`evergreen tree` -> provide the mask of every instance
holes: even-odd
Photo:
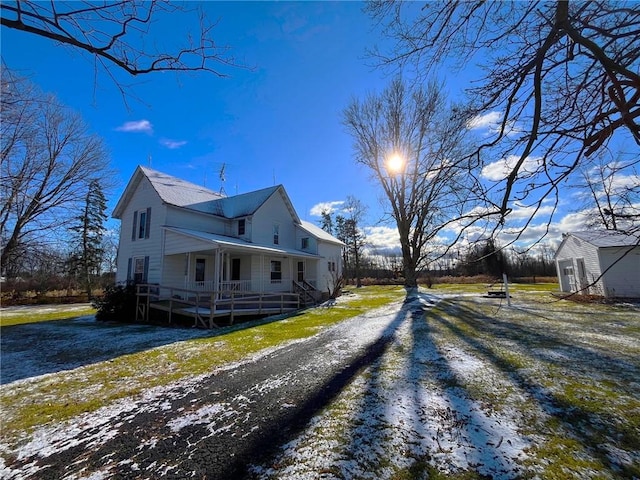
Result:
[[[320,225],[323,230],[330,234],[333,234],[333,221],[330,210],[324,210],[320,213],[322,218],[320,221]]]
[[[92,278],[99,275],[104,252],[102,239],[105,228],[104,223],[107,219],[106,211],[107,207],[106,199],[99,182],[92,180],[86,195],[82,214],[76,218],[77,224],[69,228],[73,233],[75,250],[69,262],[69,268],[72,274],[76,275],[84,286],[89,300],[92,296]]]

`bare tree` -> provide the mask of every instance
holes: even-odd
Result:
[[[61,105],[53,96],[43,94],[27,81],[12,74],[10,70],[5,67],[2,71],[2,110],[3,114],[0,167],[0,236],[2,243],[1,263],[4,269],[24,247],[26,241],[38,241],[53,234],[59,227],[64,228],[76,213],[75,209],[83,202],[90,183],[95,181],[106,187],[110,186],[107,152],[101,139],[90,132],[80,116]]]
[[[388,212],[398,227],[402,253],[405,285],[411,288],[417,286],[417,271],[428,263],[433,252],[427,247],[442,229],[446,228],[470,207],[472,178],[468,173],[473,166],[468,159],[462,162],[466,118],[448,109],[441,88],[432,82],[426,88],[418,87],[411,89],[398,77],[380,94],[371,94],[361,101],[353,100],[343,113],[343,121],[354,140],[355,160],[369,169],[375,181],[380,184],[389,208]]]
[[[173,71],[179,72],[206,71],[221,77],[228,75],[222,70],[226,67],[238,67],[227,46],[218,44],[213,37],[213,31],[217,24],[208,20],[200,5],[193,8],[187,4],[165,1],[124,0],[112,2],[57,2],[23,1],[3,1],[0,7],[2,12],[0,25],[49,39],[56,43],[92,55],[97,65],[101,65],[124,94],[121,84],[115,80],[115,70],[121,70],[135,76],[154,72]],[[169,52],[160,39],[150,40],[154,37],[152,27],[161,19],[174,22],[178,19],[184,24],[190,22],[198,26],[197,30],[184,35],[184,44]]]
[[[336,215],[335,221],[337,238],[344,242],[345,246],[343,250],[343,261],[344,277],[348,280],[348,276],[347,272],[352,272],[358,288],[362,286],[361,271],[361,264],[365,243],[365,235],[361,228],[367,208],[362,202],[353,196],[349,195],[343,205],[343,214]]]
[[[603,228],[607,230],[614,230],[629,234],[640,233],[640,176],[634,168],[629,168],[629,161],[620,156],[615,160],[607,161],[604,155],[600,155],[593,165],[581,168],[582,181],[574,186],[587,193],[582,211],[586,212],[587,218],[587,226],[591,228]],[[630,162],[635,163],[635,159]]]
[[[373,52],[382,64],[402,67],[413,66],[420,75],[429,75],[433,70],[452,65],[459,67],[478,65],[483,73],[477,78],[469,78],[470,113],[478,118],[494,117],[495,128],[474,153],[487,152],[495,158],[505,159],[506,171],[490,200],[494,210],[501,220],[511,212],[512,200],[533,208],[536,214],[546,198],[555,196],[557,203],[559,186],[588,156],[605,149],[614,137],[630,137],[637,162],[640,142],[640,17],[640,4],[634,1],[575,1],[559,0],[551,2],[523,2],[473,1],[429,2],[419,5],[410,2],[374,1],[368,7],[372,17],[385,25],[387,33],[396,40],[395,48],[388,52]]]

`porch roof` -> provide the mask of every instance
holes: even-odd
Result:
[[[286,256],[319,259],[323,258],[322,256],[287,248],[271,245],[265,245],[248,242],[238,238],[205,232],[176,227],[163,226],[165,230],[189,237],[205,243],[211,249],[226,248],[249,253],[262,254],[267,254],[277,256]],[[171,253],[187,253],[192,249],[185,247],[184,251],[175,251]]]

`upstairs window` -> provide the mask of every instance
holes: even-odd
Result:
[[[279,224],[278,226],[277,224],[273,226],[273,243],[277,245],[279,244]]]
[[[242,219],[238,220],[238,235],[240,236],[245,234],[245,219]]]
[[[328,264],[328,271],[331,272],[335,272],[336,270],[336,262],[332,261],[329,261]]]
[[[150,207],[142,210],[135,211],[133,215],[133,220],[131,240],[134,241],[138,239],[148,239],[150,235],[151,209]]]
[[[147,212],[143,210],[144,211],[140,211],[139,216],[139,229],[138,238],[141,239],[146,238],[147,226]]]
[[[307,237],[303,237],[301,240],[301,249],[305,250],[309,248],[309,238]]]
[[[282,277],[282,268],[281,261],[271,261],[271,283],[281,283]]]

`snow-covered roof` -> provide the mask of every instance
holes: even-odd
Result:
[[[278,185],[246,193],[224,198],[217,201],[220,206],[221,211],[224,217],[233,218],[251,215],[270,197],[282,186]]]
[[[584,231],[572,232],[569,234],[597,247],[605,248],[606,247],[621,247],[639,245],[640,243],[640,237],[619,232],[607,230],[595,230],[591,231]]]
[[[214,201],[224,198],[224,196],[206,188],[184,180],[174,177],[144,166],[138,166],[135,171],[117,204],[112,215],[115,218],[121,218],[122,213],[142,179],[146,177],[152,186],[164,203],[180,207],[185,207],[208,213],[215,213],[211,204]]]
[[[162,200],[168,204],[183,207],[196,207],[225,197],[220,194],[206,188],[146,167],[140,167],[140,168],[152,185]]]
[[[331,235],[327,232],[321,228],[307,221],[301,220],[301,228],[318,239],[324,241],[336,244],[344,245],[344,243]]]
[[[142,178],[146,177],[163,202],[169,205],[186,208],[204,213],[230,218],[235,218],[251,215],[275,193],[279,191],[296,224],[300,221],[298,216],[283,186],[279,185],[228,197],[199,185],[166,174],[143,166],[138,166],[112,214],[114,218],[121,218],[122,213]]]

